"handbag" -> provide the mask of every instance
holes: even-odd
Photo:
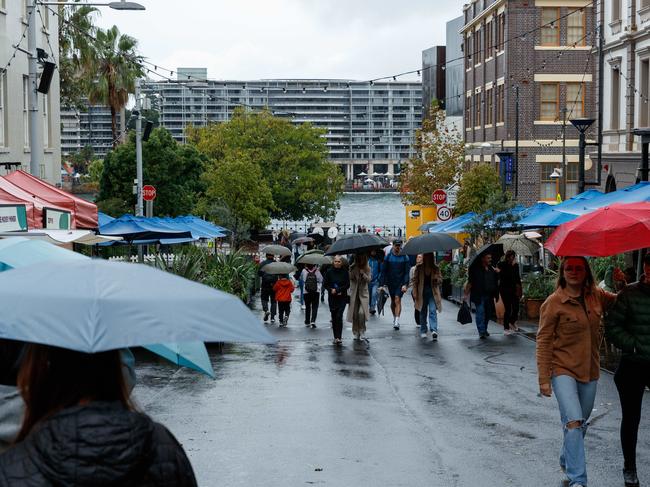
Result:
[[[469,306],[466,301],[463,301],[458,312],[457,321],[461,324],[467,324],[472,322],[472,318],[471,313]]]

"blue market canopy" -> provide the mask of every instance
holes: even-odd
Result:
[[[98,223],[99,227],[101,227],[107,224],[115,219],[115,218],[112,217],[102,212],[98,212]]]
[[[110,221],[104,225],[100,225],[100,233],[104,235],[115,235],[123,237],[128,243],[137,244],[150,244],[159,243],[168,245],[191,242],[200,239],[209,239],[226,237],[230,231],[194,216],[186,216],[174,218],[166,217],[138,217],[131,215],[124,215],[119,218]]]
[[[471,223],[476,215],[473,211],[468,213],[464,214],[443,223],[441,223],[430,229],[429,231],[434,231],[437,233],[463,233],[465,230],[465,226]]]
[[[517,223],[518,226],[529,228],[552,227],[558,226],[574,219],[578,215],[571,211],[571,207],[578,207],[592,201],[605,195],[601,192],[594,189],[590,189],[559,204],[555,205],[538,206],[534,205]]]

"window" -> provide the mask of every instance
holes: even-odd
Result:
[[[471,69],[473,63],[472,58],[473,41],[472,38],[471,34],[467,34],[465,38],[465,42],[464,47],[465,49],[466,69]]]
[[[585,33],[586,27],[586,17],[583,9],[570,13],[567,17],[567,45],[577,45],[584,46],[586,39]]]
[[[473,51],[474,57],[474,64],[480,64],[482,60],[482,42],[481,44],[482,36],[482,29],[478,29],[480,30],[475,31],[473,36],[474,40],[474,47]]]
[[[570,119],[584,116],[585,83],[567,83],[566,88],[566,106],[568,110],[568,118]]]
[[[558,120],[559,96],[559,83],[542,83],[540,87],[540,112],[541,120],[552,121]]]
[[[611,72],[612,81],[611,82],[611,108],[610,129],[619,129],[620,117],[620,70],[618,67],[614,67]]]
[[[492,124],[494,123],[493,118],[493,89],[491,88],[486,90],[485,98],[486,104],[486,119],[485,121],[486,125]]]
[[[482,99],[482,95],[479,91],[475,96],[475,108],[474,127],[478,127],[482,125],[481,111]]]
[[[23,76],[23,121],[24,143],[24,148],[27,149],[30,147],[29,138],[29,80],[28,76]]]
[[[471,124],[471,109],[472,99],[471,95],[467,95],[466,97],[465,110],[465,127],[469,129],[472,125]]]
[[[497,120],[496,118],[497,123],[504,123],[504,90],[505,84],[497,85],[496,92],[496,110]]]
[[[488,22],[485,26],[485,60],[493,56],[494,44],[493,34],[494,24],[493,22]]]
[[[560,169],[562,165],[561,159],[556,162],[546,163],[540,163],[541,174],[540,183],[540,200],[555,200],[558,194],[560,194],[562,181],[561,178],[551,178],[550,176],[556,168]],[[566,191],[565,200],[577,194],[578,186],[578,164],[574,162],[567,162],[567,172]]]
[[[545,46],[559,46],[560,42],[560,30],[559,28],[560,8],[542,8],[541,33],[541,44]]]
[[[621,0],[612,0],[611,17],[611,21],[614,22],[620,20],[621,20]]]
[[[650,106],[648,103],[644,103],[644,100],[647,100],[650,93],[650,60],[645,59],[640,62],[641,70],[640,74],[641,84],[640,89],[639,118],[639,127],[648,127],[649,120],[648,113]]]
[[[501,51],[504,49],[505,33],[505,13],[502,13],[497,16],[497,35],[496,33],[497,41],[497,51]]]
[[[6,72],[0,72],[0,147],[7,147],[7,128],[8,122],[6,110],[7,102],[6,96],[7,90],[6,82],[7,84]]]

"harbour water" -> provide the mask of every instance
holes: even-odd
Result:
[[[341,226],[363,225],[369,228],[376,227],[384,227],[389,228],[405,226],[405,209],[397,192],[382,192],[364,193],[356,192],[344,194],[340,201],[340,206],[334,221]],[[287,222],[274,220],[271,224],[275,227],[286,225],[290,227],[301,226],[311,222]]]

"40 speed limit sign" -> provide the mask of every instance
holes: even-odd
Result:
[[[452,213],[451,209],[449,207],[445,206],[439,206],[437,210],[437,217],[439,221],[447,221],[451,219]]]

